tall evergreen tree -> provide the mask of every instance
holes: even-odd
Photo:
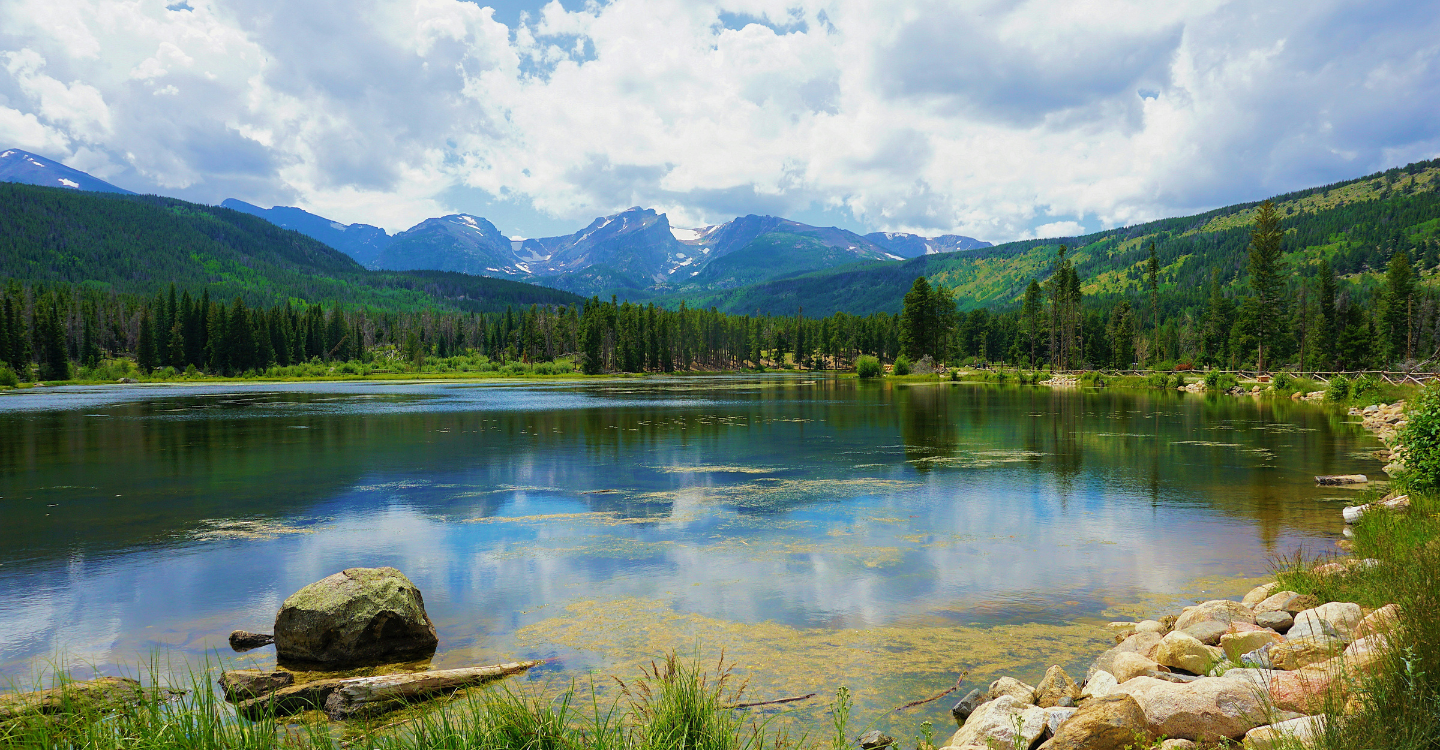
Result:
[[[1035,367],[1038,360],[1038,349],[1041,338],[1041,317],[1043,310],[1042,290],[1038,282],[1033,278],[1026,289],[1022,310],[1024,331],[1028,353],[1028,363],[1030,367]]]
[[[1315,356],[1321,369],[1330,369],[1335,367],[1336,342],[1338,333],[1336,302],[1336,280],[1335,275],[1327,259],[1322,259],[1318,271],[1318,299],[1320,318],[1317,325]]]
[[[938,323],[931,287],[925,277],[921,276],[915,279],[910,289],[904,296],[902,303],[900,340],[901,352],[912,360],[917,360],[931,353]]]
[[[1250,284],[1256,303],[1252,310],[1253,316],[1252,323],[1256,342],[1257,368],[1263,371],[1273,363],[1266,359],[1276,354],[1284,332],[1282,322],[1285,318],[1284,291],[1285,285],[1282,252],[1283,232],[1280,227],[1280,219],[1273,202],[1267,200],[1258,209],[1251,235],[1248,268],[1250,275]]]
[[[136,354],[137,365],[142,373],[148,374],[155,370],[158,364],[158,356],[154,317],[150,310],[146,309],[142,314]]]
[[[1413,358],[1413,332],[1412,317],[1415,299],[1414,279],[1407,250],[1401,249],[1394,252],[1387,266],[1385,287],[1381,302],[1381,346],[1386,363]]]
[[[1152,241],[1149,246],[1149,252],[1147,264],[1147,284],[1149,289],[1151,321],[1153,337],[1152,360],[1160,357],[1160,323],[1161,319],[1160,312],[1159,283],[1158,278],[1159,266],[1156,242]]]

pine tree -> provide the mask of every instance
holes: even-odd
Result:
[[[168,339],[168,350],[165,355],[170,366],[182,371],[186,366],[186,345],[183,325],[181,320],[177,319],[172,323]]]
[[[1024,322],[1024,331],[1028,349],[1028,365],[1033,368],[1038,360],[1038,347],[1040,339],[1041,321],[1041,316],[1043,308],[1042,291],[1038,282],[1032,279],[1026,289],[1022,311],[1022,315]]]
[[[1414,279],[1407,250],[1402,249],[1394,252],[1387,266],[1385,288],[1382,300],[1381,320],[1382,328],[1381,337],[1382,351],[1386,361],[1391,362],[1411,358],[1413,350],[1413,328],[1411,321],[1414,304]]]
[[[1204,352],[1207,359],[1212,365],[1224,365],[1227,361],[1226,350],[1233,323],[1234,310],[1231,301],[1225,297],[1220,283],[1218,270],[1212,270],[1210,282],[1209,297],[1205,314],[1203,339]]]
[[[1151,242],[1149,246],[1149,255],[1147,263],[1147,270],[1151,312],[1151,319],[1153,334],[1153,339],[1152,359],[1160,357],[1160,319],[1158,275],[1159,267],[1156,243]]]
[[[137,350],[137,364],[142,374],[150,374],[158,366],[155,324],[152,312],[147,308],[142,315]]]
[[[1328,260],[1322,258],[1319,268],[1319,299],[1320,317],[1317,328],[1315,355],[1321,369],[1335,368],[1336,343],[1338,332],[1336,302],[1336,278]]]
[[[900,347],[902,353],[914,362],[931,352],[938,324],[932,290],[927,280],[922,276],[915,279],[910,290],[904,295],[901,314]]]
[[[1255,299],[1252,324],[1256,341],[1257,368],[1262,371],[1272,364],[1266,360],[1277,353],[1282,334],[1282,322],[1285,318],[1282,248],[1283,232],[1280,228],[1280,220],[1273,203],[1267,200],[1259,208],[1251,235],[1249,258],[1250,285]]]

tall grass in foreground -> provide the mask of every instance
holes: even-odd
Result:
[[[139,703],[117,706],[67,700],[56,712],[0,722],[0,747],[46,750],[306,750],[340,747],[371,750],[781,750],[798,746],[783,729],[775,732],[776,721],[735,706],[744,687],[733,687],[731,673],[722,660],[714,674],[672,653],[629,684],[619,681],[620,695],[606,702],[593,685],[586,695],[573,687],[553,695],[530,683],[509,682],[470,691],[441,707],[416,706],[366,722],[334,725],[318,717],[264,718],[255,722],[238,719],[232,707],[217,696],[209,672],[192,673],[187,693],[147,692]]]
[[[1343,574],[1315,575],[1299,559],[1291,560],[1278,576],[1281,588],[1313,594],[1325,601],[1350,601],[1372,608],[1395,602],[1402,611],[1385,664],[1371,673],[1356,675],[1348,696],[1332,695],[1326,707],[1333,719],[1317,746],[1322,750],[1427,750],[1440,747],[1440,517],[1440,496],[1411,494],[1412,508],[1410,514],[1369,513],[1355,526],[1354,547],[1355,557],[1379,560],[1373,567],[1356,567]]]

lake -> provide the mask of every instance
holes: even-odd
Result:
[[[812,712],[843,683],[855,692],[857,721],[909,731],[928,718],[945,734],[952,697],[895,716],[886,710],[945,690],[967,671],[965,691],[1006,673],[1033,682],[1054,662],[1077,676],[1110,642],[1102,623],[1173,611],[1192,600],[1242,594],[1278,555],[1332,553],[1350,490],[1314,486],[1316,473],[1379,473],[1376,441],[1334,406],[1227,396],[940,383],[912,384],[774,375],[506,383],[332,383],[48,388],[0,395],[0,679],[25,684],[58,658],[87,671],[130,672],[157,653],[175,671],[212,659],[269,667],[273,648],[234,656],[225,643],[231,629],[268,632],[286,595],[346,567],[394,565],[420,587],[441,639],[434,665],[448,667],[536,657],[555,660],[527,678],[557,687],[577,678],[637,675],[640,664],[672,648],[713,662],[723,648],[755,701],[818,691]]]

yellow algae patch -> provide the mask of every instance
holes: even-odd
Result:
[[[670,649],[697,656],[706,664],[714,664],[722,652],[735,665],[737,677],[748,681],[747,696],[759,700],[818,692],[823,699],[845,684],[855,695],[860,723],[867,723],[879,713],[950,687],[962,672],[970,672],[967,684],[983,686],[1004,673],[1034,682],[1050,664],[1077,664],[1098,654],[1110,645],[1107,633],[1088,624],[1052,625],[1031,624],[976,627],[928,624],[883,626],[863,629],[797,628],[773,622],[743,623],[674,610],[667,601],[634,598],[611,601],[581,601],[566,606],[564,614],[523,627],[516,634],[516,644],[540,652],[559,647],[595,657],[599,671],[623,677],[638,673],[640,666]],[[801,712],[823,712],[823,705],[799,707]]]
[[[503,523],[538,524],[573,522],[583,522],[591,525],[614,526],[657,523],[678,520],[675,516],[627,517],[613,511],[593,511],[591,512],[561,513],[524,516],[490,516],[465,519],[463,523]]]
[[[1201,578],[1191,581],[1175,593],[1140,592],[1128,595],[1123,602],[1114,602],[1100,613],[1111,620],[1129,620],[1156,619],[1171,614],[1179,614],[1182,608],[1199,602],[1217,599],[1238,599],[1254,587],[1274,580],[1273,575],[1254,576],[1250,575],[1237,576],[1226,575]]]
[[[290,523],[257,519],[208,519],[200,522],[203,527],[191,532],[191,538],[201,541],[232,540],[267,540],[286,535],[299,534],[314,534],[322,528],[317,526],[300,526]]]
[[[764,474],[773,473],[780,470],[775,468],[744,466],[663,466],[654,468],[659,471],[667,473],[731,473],[754,474]]]

